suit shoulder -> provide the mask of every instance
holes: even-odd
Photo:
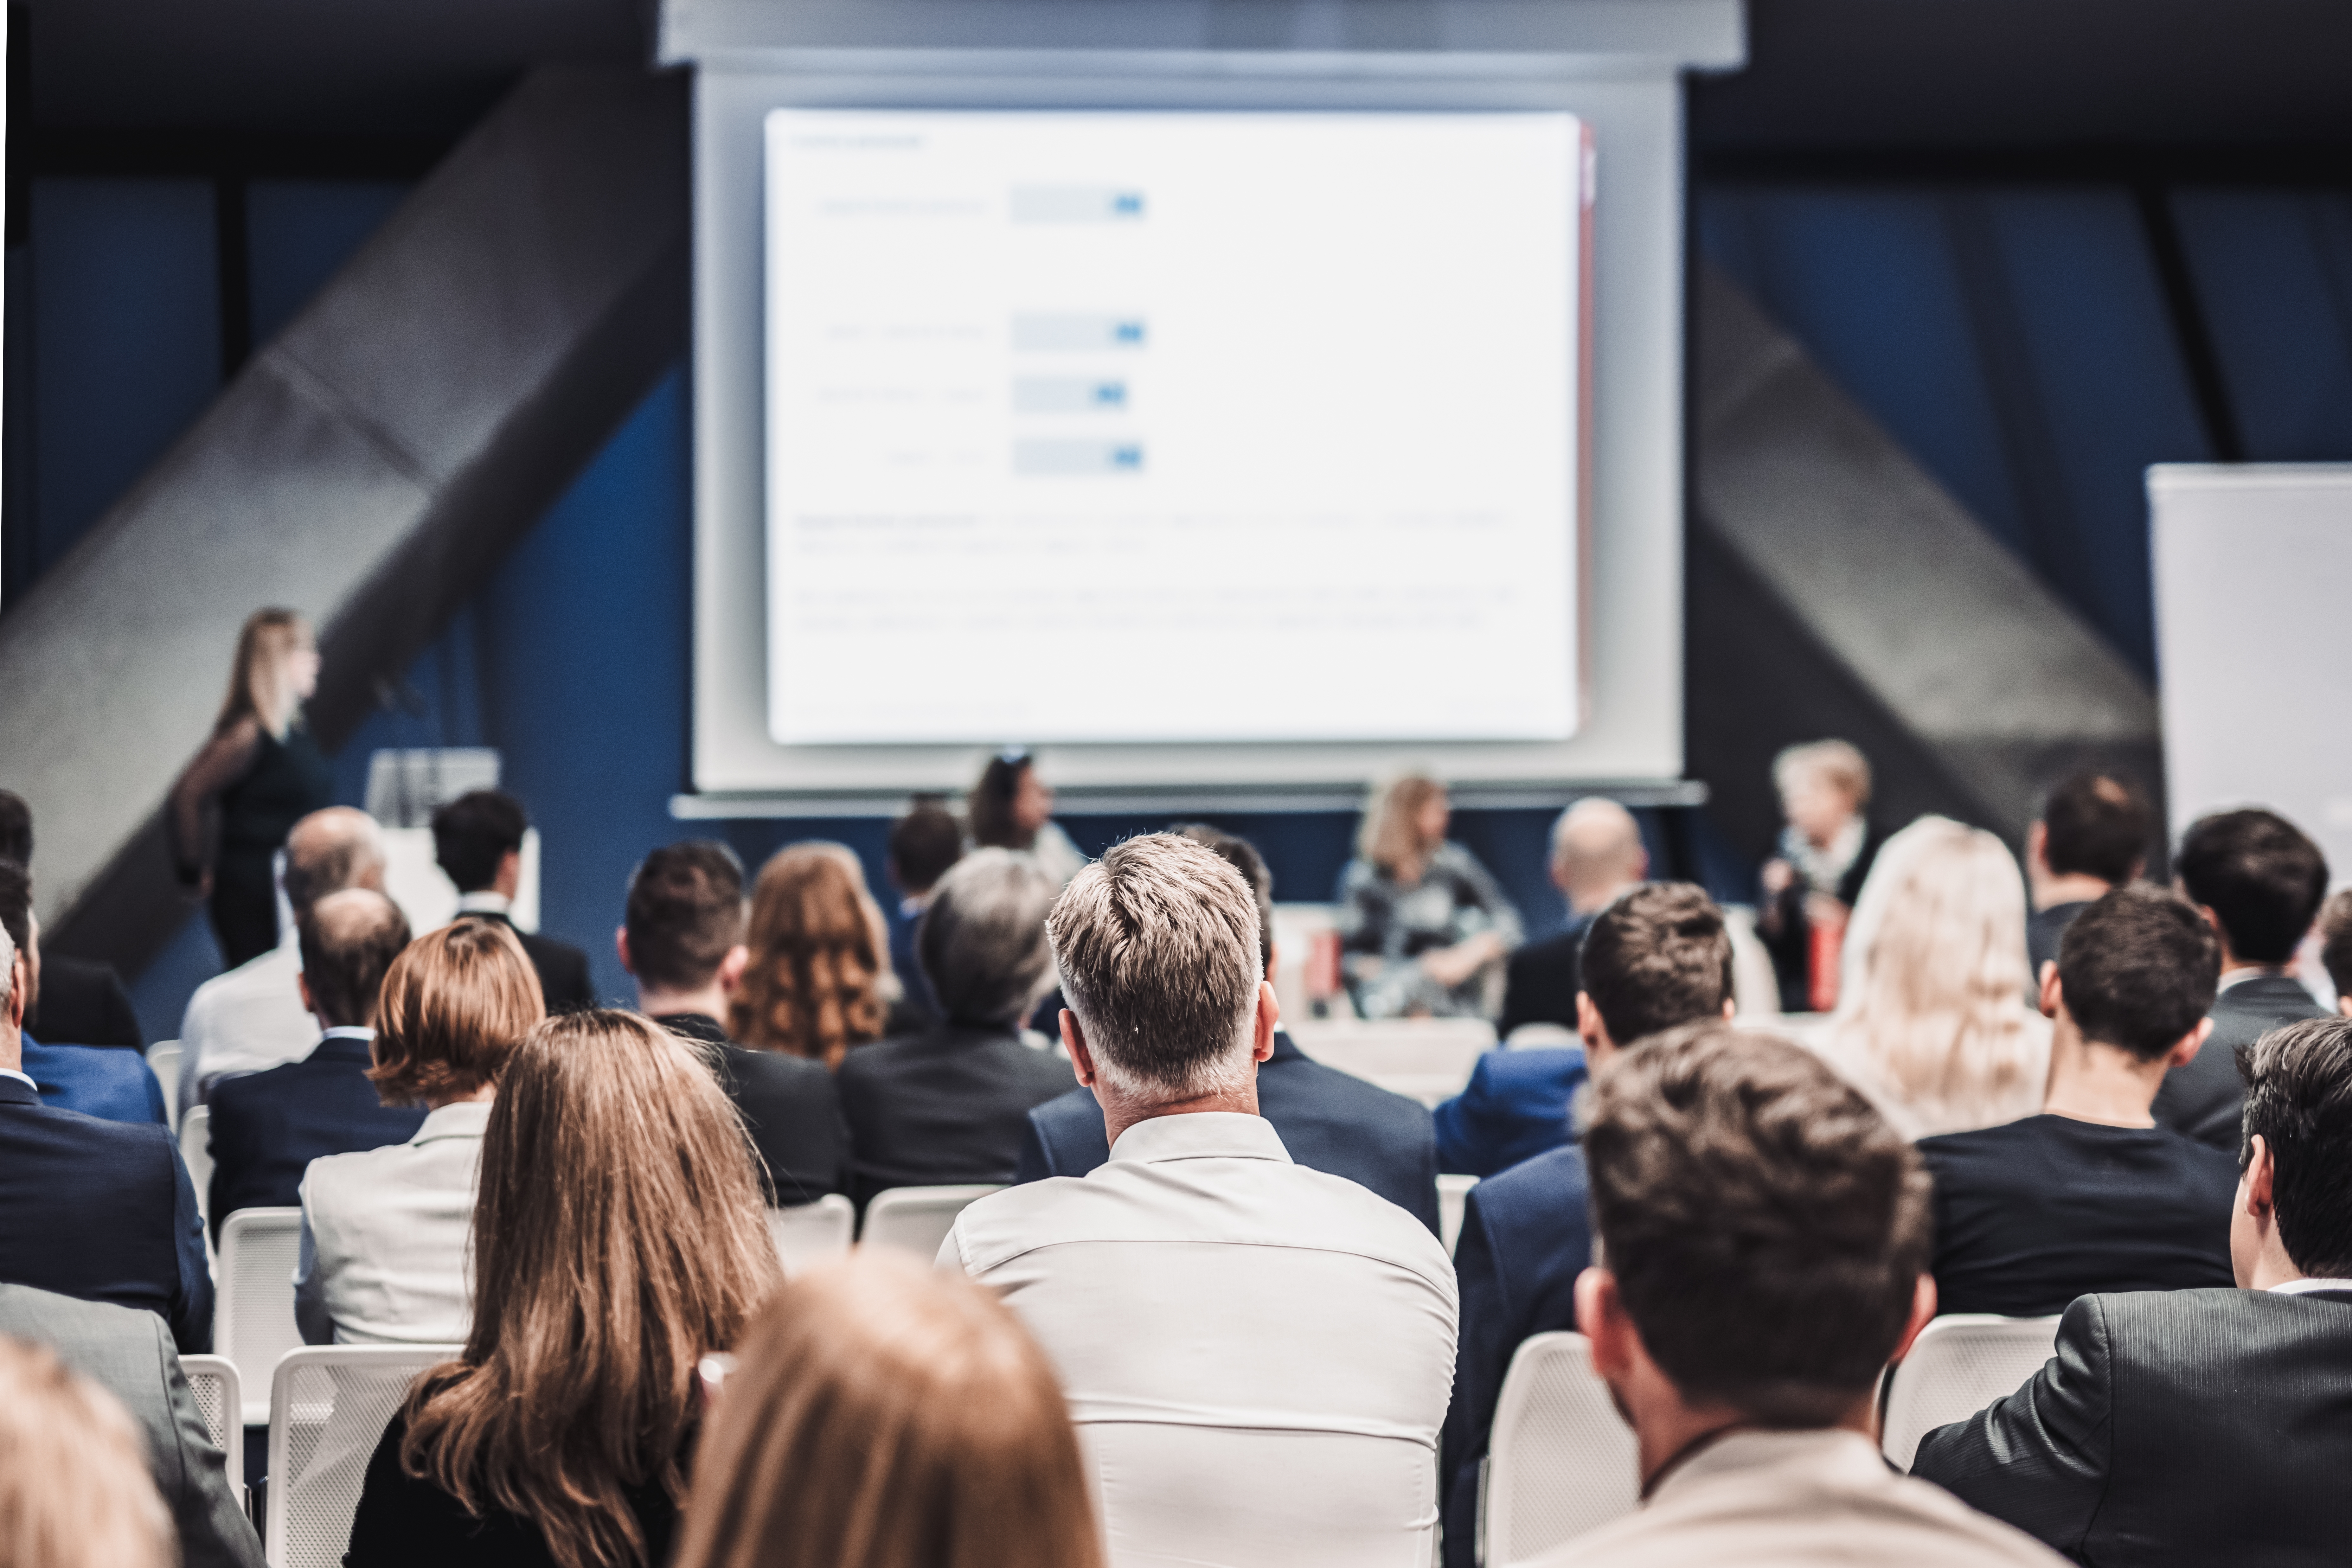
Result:
[[[1470,1190],[1472,1197],[1489,1206],[1497,1202],[1547,1202],[1561,1194],[1573,1194],[1580,1205],[1589,1185],[1582,1151],[1576,1144],[1570,1144],[1546,1151],[1482,1181]]]
[[[1350,1119],[1412,1131],[1415,1136],[1430,1135],[1429,1111],[1416,1100],[1382,1088],[1332,1067],[1305,1058],[1284,1064],[1278,1071],[1261,1068],[1261,1095],[1270,1089],[1281,1096],[1307,1095],[1329,1106],[1338,1107]]]
[[[834,1078],[821,1062],[798,1057],[730,1044],[724,1047],[726,1064],[740,1079],[762,1085],[809,1090],[822,1084],[829,1087]],[[850,1058],[845,1058],[844,1068],[856,1053],[852,1051]]]
[[[1064,1126],[1091,1122],[1099,1128],[1102,1116],[1101,1110],[1091,1090],[1080,1086],[1032,1107],[1028,1115],[1048,1130],[1058,1131]]]

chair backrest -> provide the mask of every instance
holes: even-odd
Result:
[[[147,1064],[155,1076],[162,1089],[167,1112],[167,1121],[176,1132],[178,1123],[178,1103],[177,1089],[182,1047],[178,1040],[157,1041],[144,1052]]]
[[[236,1365],[225,1357],[211,1355],[181,1356],[180,1364],[211,1440],[224,1451],[226,1478],[234,1493],[243,1494],[244,1426],[241,1384]]]
[[[214,1166],[209,1148],[209,1107],[199,1105],[190,1109],[178,1125],[176,1131],[181,1156],[192,1180],[199,1214],[208,1219],[209,1184]]]
[[[1480,1056],[1496,1045],[1493,1025],[1482,1018],[1473,1018],[1364,1020],[1308,1020],[1286,1026],[1297,1046],[1310,1058],[1432,1106],[1463,1090]]]
[[[770,1208],[767,1215],[769,1228],[786,1275],[795,1275],[827,1258],[846,1253],[852,1243],[856,1219],[854,1204],[837,1193],[803,1205]]]
[[[1905,1359],[1895,1367],[1885,1406],[1882,1447],[1890,1462],[1908,1470],[1923,1436],[1937,1427],[1969,1416],[2012,1393],[2037,1373],[2052,1354],[2060,1317],[2015,1319],[1982,1314],[1953,1314],[1934,1318],[1921,1332]]]
[[[1481,1510],[1482,1563],[1488,1568],[1507,1568],[1629,1513],[1638,1503],[1639,1468],[1635,1438],[1612,1405],[1608,1389],[1591,1367],[1590,1342],[1579,1333],[1549,1331],[1523,1341],[1513,1358],[1497,1402]]]
[[[1441,1173],[1436,1179],[1441,1225],[1441,1238],[1449,1256],[1454,1255],[1464,1223],[1468,1193],[1480,1179],[1473,1175]]]
[[[460,1355],[461,1345],[351,1345],[299,1348],[278,1362],[269,1382],[265,1554],[271,1568],[339,1568],[350,1545],[352,1523],[370,1458],[418,1373]]]
[[[973,1201],[1002,1189],[993,1184],[889,1189],[876,1195],[868,1205],[859,1239],[864,1244],[894,1248],[920,1255],[927,1262],[935,1258],[962,1209]]]
[[[282,1354],[303,1346],[294,1314],[293,1279],[298,1262],[301,1210],[298,1207],[242,1208],[231,1214],[221,1229],[215,1350],[236,1364],[246,1392],[244,1422],[257,1425],[268,1419],[271,1372]]]

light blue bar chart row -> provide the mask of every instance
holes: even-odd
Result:
[[[1126,412],[1129,405],[1129,387],[1123,380],[1115,377],[1022,376],[1013,380],[1012,404],[1014,411],[1026,414],[1058,415]]]
[[[1012,349],[1024,353],[1090,353],[1140,350],[1147,344],[1147,321],[1141,314],[1095,313],[1018,313],[1011,319]]]
[[[1055,438],[1018,440],[1013,445],[1013,469],[1020,476],[1109,476],[1139,474],[1144,469],[1144,447],[1135,441]]]
[[[1146,216],[1145,194],[1132,187],[1076,185],[1017,185],[1011,189],[1008,205],[1010,217],[1015,224],[1135,223]]]

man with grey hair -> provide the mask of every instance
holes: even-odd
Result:
[[[984,847],[960,859],[937,882],[916,932],[916,953],[940,1012],[940,1021],[919,1033],[855,1047],[835,1070],[835,1084],[851,1137],[849,1195],[862,1207],[877,1193],[891,1187],[1009,1183],[1014,1178],[1029,1110],[1074,1088],[1071,1064],[1054,1049],[1024,1039],[1022,1023],[1055,984],[1045,919],[1058,889],[1028,853]]]
[[[1111,1157],[1087,1175],[1037,1181],[983,1198],[962,1211],[940,1256],[1002,1294],[1055,1362],[1096,1477],[1110,1568],[1179,1562],[1236,1568],[1332,1568],[1427,1563],[1436,1518],[1435,1446],[1451,1388],[1457,1300],[1444,1249],[1415,1217],[1351,1182],[1296,1164],[1257,1108],[1255,1068],[1272,1055],[1279,1009],[1261,970],[1257,907],[1240,872],[1206,845],[1165,833],[1122,842],[1072,879],[1047,922],[1066,1001],[1059,1027],[1078,1075],[1101,1102]]]

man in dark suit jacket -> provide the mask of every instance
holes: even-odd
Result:
[[[2232,1153],[2239,1148],[2239,1114],[2243,1090],[2235,1052],[2272,1027],[2325,1013],[2287,969],[2317,913],[2327,887],[2328,868],[2318,847],[2290,823],[2268,810],[2250,809],[2214,814],[2190,825],[2175,860],[2179,888],[2212,922],[2223,948],[2220,991],[2210,1014],[2214,1028],[2199,1058],[2168,1076],[2152,1108],[2157,1122]]]
[[[2352,1537],[2352,1205],[2343,1176],[2352,1166],[2352,1020],[2334,1017],[2292,1024],[2244,1051],[2244,1167],[2231,1216],[2231,1254],[2240,1289],[2089,1296],[2066,1310],[2053,1361],[2016,1393],[1966,1420],[1928,1434],[1912,1471],[2086,1564],[2341,1563]]]
[[[1521,945],[1507,960],[1506,993],[1496,1036],[1505,1042],[1522,1025],[1545,1022],[1572,1031],[1576,1026],[1577,953],[1588,927],[1602,907],[1647,877],[1648,858],[1638,824],[1628,810],[1613,800],[1593,795],[1576,802],[1554,823],[1549,875],[1568,901],[1570,923],[1557,934]]]
[[[260,1568],[264,1560],[257,1534],[226,1479],[225,1455],[210,1436],[163,1324],[152,1315],[17,1285],[0,1285],[0,1334],[47,1348],[64,1364],[104,1388],[121,1402],[142,1433],[152,1478],[175,1524],[183,1568]]]
[[[619,959],[636,982],[639,1010],[673,1033],[704,1046],[715,1074],[735,1106],[760,1161],[770,1204],[793,1207],[841,1190],[848,1145],[832,1076],[820,1062],[740,1047],[729,1039],[723,1023],[747,963],[741,864],[731,849],[715,840],[694,840],[656,848],[631,873],[624,924],[614,934]]]
[[[144,1040],[128,994],[114,969],[110,965],[52,953],[40,967],[34,1002],[24,1026],[55,1043],[143,1049]],[[34,847],[33,825],[28,804],[13,792],[0,790],[0,859],[12,860],[30,872]]]
[[[407,1142],[427,1114],[422,1107],[386,1107],[367,1075],[373,1060],[371,1019],[385,973],[410,938],[405,918],[386,896],[370,889],[352,889],[322,898],[303,918],[299,928],[301,994],[324,1032],[318,1047],[303,1060],[220,1082],[210,1100],[210,1147],[215,1163],[207,1211],[216,1237],[228,1216],[241,1207],[297,1206],[303,1175],[313,1158]]]
[[[477,790],[442,805],[432,817],[437,863],[459,891],[459,913],[500,921],[513,929],[540,978],[544,1004],[550,1014],[595,1005],[597,999],[586,953],[581,948],[516,927],[509,910],[521,882],[521,851],[530,825],[520,801],[498,790]]]

